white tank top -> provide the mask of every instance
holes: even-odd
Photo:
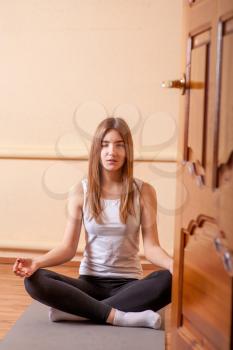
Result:
[[[139,193],[135,184],[133,185],[136,190],[136,194],[134,197],[134,205],[136,216],[132,215],[128,216],[126,224],[121,223],[119,213],[120,199],[100,199],[103,206],[103,224],[98,224],[94,218],[90,219],[89,211],[86,204],[87,179],[83,179],[82,182],[84,193],[83,216],[83,222],[85,230],[85,236],[86,244],[82,260],[80,264],[79,271],[79,275],[89,275],[111,277],[120,277],[141,279],[143,276],[143,271],[138,253],[139,249],[140,211]],[[140,189],[142,185],[142,180],[134,179]]]

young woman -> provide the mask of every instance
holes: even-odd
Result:
[[[156,193],[153,187],[147,183],[133,177],[133,144],[131,132],[126,122],[121,118],[107,118],[102,121],[97,128],[93,140],[90,153],[88,176],[70,190],[68,198],[68,218],[63,240],[60,245],[42,256],[30,259],[18,258],[13,266],[13,270],[16,275],[24,278],[25,288],[32,298],[50,307],[50,321],[88,319],[99,323],[126,326],[148,327],[158,329],[161,325],[161,317],[158,311],[171,301],[171,292],[173,259],[160,247],[158,237],[156,221],[157,210]],[[79,240],[82,222],[85,228],[86,246],[79,270],[79,278],[73,278],[45,269],[45,267],[59,265],[72,259],[76,252]],[[141,225],[145,257],[152,263],[163,268],[144,277],[138,253],[139,249],[139,229]]]

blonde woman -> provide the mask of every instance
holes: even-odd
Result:
[[[98,323],[120,326],[145,327],[157,329],[161,328],[161,317],[158,311],[171,301],[171,292],[173,259],[159,245],[156,221],[157,210],[156,193],[152,186],[133,176],[133,144],[131,132],[124,119],[111,117],[103,120],[96,129],[90,152],[88,176],[70,190],[68,198],[68,218],[63,240],[60,245],[42,256],[30,259],[18,258],[13,266],[13,270],[16,275],[24,278],[25,288],[32,298],[44,304],[49,306],[49,316],[51,321],[69,320],[91,320]],[[59,265],[72,259],[76,252],[79,240],[82,223],[85,229],[86,245],[83,257],[80,265],[78,278],[73,278],[45,269],[45,267]],[[144,277],[138,253],[139,249],[139,229],[141,225],[145,257],[154,264],[163,268]]]

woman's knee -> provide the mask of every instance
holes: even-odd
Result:
[[[44,275],[44,271],[43,269],[39,269],[33,273],[30,277],[25,277],[24,280],[24,284],[25,288],[29,295],[31,295],[34,299],[40,291],[41,287],[43,284],[42,280]]]
[[[145,277],[145,279],[147,279],[154,278],[163,280],[165,284],[170,285],[171,285],[172,281],[172,275],[169,270],[165,269],[166,270],[162,270],[154,271]]]
[[[163,270],[155,271],[154,272],[150,274],[150,278],[153,278],[157,280],[156,285],[158,285],[159,284],[163,291],[168,290],[166,291],[171,291],[172,285],[172,275],[169,270],[165,269],[167,270]]]
[[[161,270],[159,274],[160,276],[159,280],[161,296],[162,303],[161,307],[162,307],[170,303],[171,302],[172,292],[172,275],[169,270]]]
[[[172,285],[172,275],[169,270],[163,270],[162,273],[162,280],[165,287],[167,287],[167,289],[171,289]]]

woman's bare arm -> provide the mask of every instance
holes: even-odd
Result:
[[[76,252],[78,246],[80,235],[82,223],[82,219],[83,193],[81,181],[79,184],[72,188],[69,192],[67,203],[67,221],[66,225],[63,239],[61,243],[56,247],[45,254],[35,258],[26,258],[18,257],[15,262],[13,266],[13,271],[17,276],[22,277],[30,277],[34,272],[40,268],[58,265],[62,264],[72,259]]]
[[[163,267],[167,269],[172,273],[173,271],[173,259],[160,245],[158,236],[157,223],[157,198],[155,189],[148,183],[144,182],[142,188],[140,201],[141,207],[141,226],[144,248],[145,258],[155,265]]]
[[[47,253],[34,259],[36,263],[40,267],[46,267],[58,265],[62,264],[72,259],[76,252],[79,242],[82,224],[82,220],[83,192],[81,181],[79,184],[72,188],[69,192],[67,203],[67,221],[63,238],[62,242],[56,247]]]

